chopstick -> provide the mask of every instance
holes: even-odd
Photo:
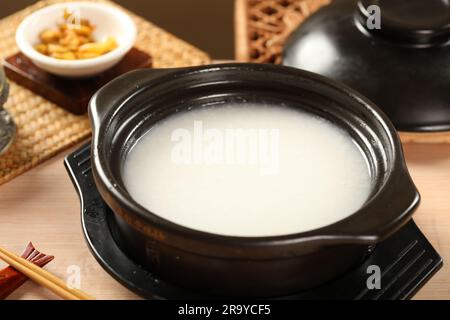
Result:
[[[63,281],[47,271],[20,257],[1,247],[0,248],[0,258],[18,271],[22,273],[35,282],[45,287],[62,298],[68,300],[94,300],[94,298],[85,293],[80,290],[70,289]]]

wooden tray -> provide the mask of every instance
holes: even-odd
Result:
[[[40,69],[36,66],[25,56],[21,52],[7,58],[4,63],[5,71],[8,78],[37,94],[74,114],[84,114],[87,110],[88,103],[97,90],[110,81],[119,76],[127,72],[140,68],[151,67],[152,63],[152,59],[150,55],[133,47],[121,62],[111,69],[100,75],[92,78],[84,79],[68,79],[52,75]]]

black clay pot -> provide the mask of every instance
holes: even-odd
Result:
[[[374,102],[387,114],[398,130],[414,132],[426,132],[450,130],[450,91],[448,87],[450,80],[450,5],[448,1],[433,0],[333,0],[331,4],[321,9],[305,21],[291,36],[284,49],[283,64],[318,73],[335,80],[340,81],[358,91]]]
[[[179,69],[134,71],[118,78],[100,90],[92,100],[89,109],[93,127],[92,166],[96,184],[102,196],[115,213],[115,223],[111,226],[116,241],[128,255],[166,281],[213,296],[267,297],[290,293],[319,285],[338,276],[359,263],[367,256],[371,247],[395,232],[408,221],[419,202],[419,195],[407,171],[398,137],[393,126],[373,104],[347,87],[311,73],[287,67],[250,64],[227,64]],[[130,198],[122,180],[122,168],[127,154],[138,138],[159,120],[186,109],[217,105],[229,102],[240,103],[245,107],[245,102],[278,104],[320,115],[348,131],[366,155],[370,166],[373,188],[370,198],[360,210],[348,218],[332,225],[308,232],[278,237],[247,238],[223,236],[192,230],[160,218],[157,212],[151,213]]]

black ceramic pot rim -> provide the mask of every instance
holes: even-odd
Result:
[[[139,221],[134,226],[156,240],[172,245],[181,239],[186,247],[202,250],[214,255],[216,246],[227,246],[230,250],[216,253],[227,258],[241,256],[245,251],[254,253],[262,258],[265,246],[288,245],[301,245],[302,249],[328,245],[351,244],[374,244],[388,237],[409,221],[414,210],[419,205],[420,197],[410,177],[405,164],[401,145],[396,130],[385,115],[368,100],[346,86],[316,74],[290,67],[256,64],[225,64],[176,69],[160,69],[135,71],[118,78],[100,90],[91,100],[89,112],[93,128],[92,155],[92,166],[95,181],[102,196],[115,213],[127,222],[137,218]],[[193,76],[224,71],[238,74],[248,72],[259,73],[271,82],[270,75],[280,74],[284,76],[295,77],[300,83],[304,83],[317,90],[325,88],[358,106],[362,111],[370,114],[379,124],[387,137],[392,154],[392,170],[387,176],[383,185],[360,210],[349,217],[331,225],[311,231],[283,236],[261,237],[242,237],[224,236],[195,230],[170,222],[147,210],[134,201],[129,195],[118,188],[116,178],[108,170],[109,160],[102,156],[100,151],[103,147],[103,136],[119,113],[120,108],[150,87],[154,89],[160,84],[165,85],[175,80],[179,81]],[[199,243],[208,244],[200,249],[195,245]],[[373,210],[371,215],[365,214],[367,210]],[[391,198],[395,194],[399,195],[399,199]]]

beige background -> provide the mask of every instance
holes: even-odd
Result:
[[[163,28],[205,51],[215,58],[224,59],[230,59],[234,58],[234,48],[233,16],[234,0],[114,0],[114,1],[153,22]],[[32,0],[0,0],[0,18],[4,17],[25,7],[35,2]]]

